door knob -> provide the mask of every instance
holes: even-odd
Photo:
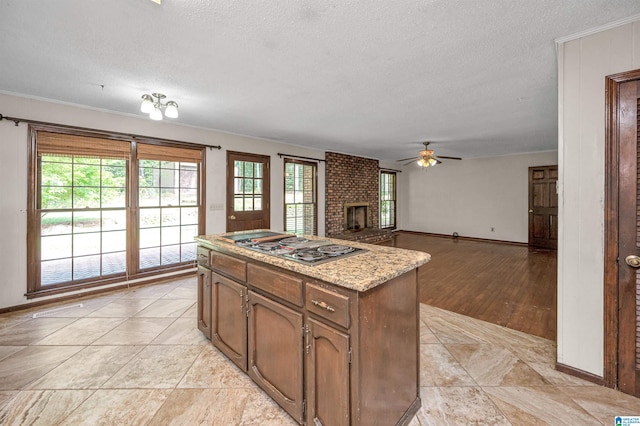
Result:
[[[630,266],[635,268],[639,268],[640,266],[640,256],[630,255],[625,258],[625,262]]]
[[[533,209],[528,209],[530,210],[527,212],[532,213],[535,211]]]
[[[227,219],[234,220],[236,219],[235,215],[231,215],[227,217],[229,218]]]

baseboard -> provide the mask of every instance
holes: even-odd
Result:
[[[495,243],[528,247],[527,243],[503,240],[489,239],[473,237],[462,236],[458,236],[457,239],[460,240],[480,242],[491,243]],[[442,238],[452,239],[455,238],[451,235],[425,232],[404,230],[397,230],[392,234],[404,233],[408,234],[421,235]]]
[[[195,275],[194,269],[168,277],[156,278],[151,277],[147,279],[134,282],[123,282],[122,284],[88,291],[39,301],[30,303],[2,308],[0,308],[0,314],[28,309],[41,306],[63,302],[71,300],[79,300],[85,297],[114,291],[146,285],[163,283],[188,276]]]
[[[556,363],[555,368],[557,371],[594,383],[605,387],[605,382],[603,377],[572,367],[560,363]]]

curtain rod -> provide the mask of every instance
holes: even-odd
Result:
[[[386,168],[379,168],[380,171],[388,171],[401,173],[403,171],[401,170],[392,169]]]
[[[40,121],[6,116],[0,113],[0,121],[5,120],[13,121],[15,126],[17,126],[22,122],[32,124],[55,126],[97,132],[106,132],[100,130],[94,129],[71,126],[54,123]],[[171,142],[181,142],[172,140],[154,137],[138,135],[127,135],[134,139],[139,138],[145,138],[164,141]],[[221,145],[210,145],[196,144],[189,142],[187,143],[194,145],[199,145],[205,147],[209,147],[210,150],[214,148],[219,150],[222,148]],[[126,135],[122,133],[115,132],[121,135]]]
[[[320,159],[308,157],[293,155],[281,153],[277,153],[277,154],[281,159],[283,156],[290,157],[300,159],[312,160],[313,161],[323,162],[327,161],[324,159]]]

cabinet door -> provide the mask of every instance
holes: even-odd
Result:
[[[211,339],[212,300],[212,294],[211,271],[208,269],[198,265],[197,281],[198,283],[198,302],[197,323],[198,327],[208,339]]]
[[[247,371],[247,320],[246,306],[247,288],[232,280],[214,273],[212,274],[213,288],[212,331],[211,340],[216,347],[244,371]]]
[[[249,291],[249,366],[248,373],[251,378],[297,421],[303,423],[303,352],[302,331],[303,325],[302,314],[294,311],[276,302]]]
[[[350,400],[349,347],[349,336],[313,319],[308,319],[308,328],[306,340],[306,369],[307,373],[306,382],[306,390],[308,401],[307,424],[331,426],[338,425],[348,425],[350,420],[349,411]]]

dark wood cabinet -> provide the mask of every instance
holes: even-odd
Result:
[[[331,426],[408,425],[420,406],[418,365],[419,361],[419,317],[417,270],[413,269],[365,291],[358,291],[224,250],[218,251],[214,244],[209,255],[210,270],[199,266],[199,278],[203,291],[198,293],[199,319],[211,315],[210,330],[212,343],[241,368],[272,398],[300,424]],[[204,282],[212,282],[209,297]],[[213,300],[208,308],[206,300]]]
[[[325,425],[348,426],[350,419],[349,413],[350,393],[350,348],[348,335],[309,317],[305,327],[306,377],[307,419],[308,424],[319,425]]]
[[[211,340],[215,346],[244,371],[247,371],[247,312],[246,303],[248,295],[246,286],[213,272],[212,276],[213,288],[212,325]]]
[[[303,406],[303,352],[302,348],[303,326],[303,315],[279,303],[262,296],[249,290],[249,325],[248,329],[249,363],[248,373],[251,378],[297,421],[302,423],[304,419]]]
[[[198,300],[197,305],[197,322],[198,328],[210,341],[211,339],[212,300],[212,294],[211,271],[204,267],[199,265],[197,275]]]

